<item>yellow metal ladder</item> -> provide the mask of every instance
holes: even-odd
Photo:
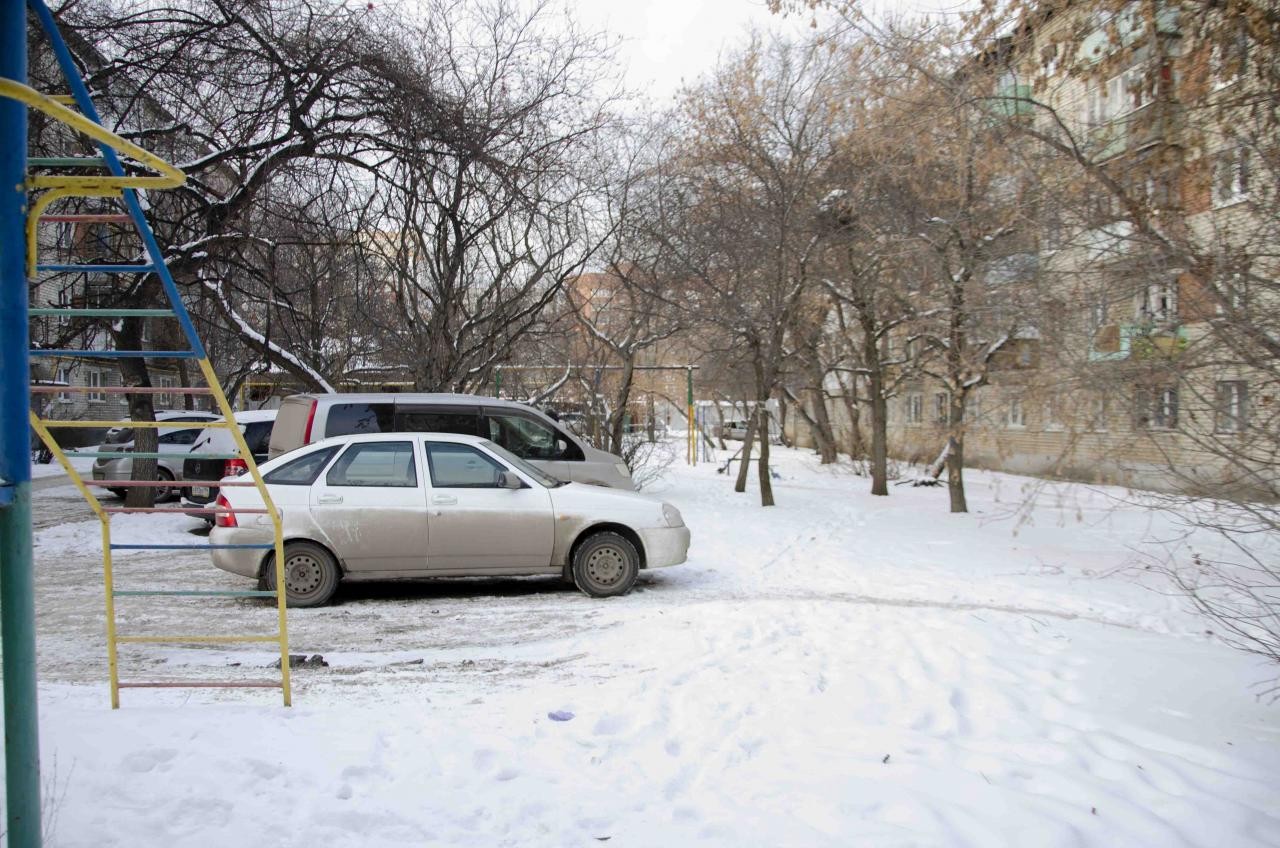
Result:
[[[44,28],[72,94],[49,96],[14,81],[0,78],[0,96],[16,99],[90,138],[101,149],[102,157],[31,158],[28,164],[45,169],[91,172],[28,176],[26,190],[43,192],[30,197],[26,248],[29,279],[41,274],[156,274],[169,300],[169,308],[31,308],[30,317],[177,319],[189,347],[184,350],[76,350],[33,348],[31,357],[116,359],[124,357],[195,360],[206,385],[167,388],[32,385],[31,393],[181,394],[211,397],[223,419],[203,425],[227,429],[237,449],[230,453],[188,453],[183,458],[241,459],[248,468],[248,479],[229,481],[182,481],[194,485],[255,486],[263,499],[263,509],[233,509],[229,507],[181,508],[104,506],[89,488],[171,487],[168,481],[105,480],[85,481],[52,434],[53,429],[127,426],[134,428],[191,427],[190,422],[53,420],[31,414],[31,426],[62,466],[101,522],[108,658],[112,708],[118,708],[120,688],[280,688],[285,706],[291,705],[282,529],[279,515],[165,262],[135,190],[176,188],[186,182],[182,171],[103,127],[65,44],[43,0],[33,0],[28,4]],[[122,550],[208,550],[219,548],[257,548],[273,552],[276,590],[116,590],[111,552]],[[154,680],[119,681],[118,650],[121,644],[277,643],[280,655],[280,680],[263,681]],[[273,597],[278,616],[275,634],[118,634],[115,599],[126,597]],[[112,513],[198,513],[269,514],[275,532],[272,544],[113,544],[111,536]],[[39,264],[37,232],[42,220],[73,224],[132,223],[144,245],[148,261],[138,264]],[[55,202],[76,197],[107,198],[124,204],[124,213],[47,214]],[[121,165],[120,154],[155,172],[149,175],[127,175]],[[79,457],[121,457],[120,453],[76,452]],[[133,459],[160,459],[161,453],[127,453]]]

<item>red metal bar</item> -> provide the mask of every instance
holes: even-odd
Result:
[[[150,513],[215,514],[268,514],[267,509],[225,508],[202,507],[198,508],[162,508],[104,507],[103,512],[108,513]]]
[[[160,681],[156,682],[121,682],[117,684],[118,688],[256,688],[282,688],[282,682],[262,682],[256,681],[234,682],[207,682]]]
[[[85,480],[86,485],[108,488],[125,487],[152,487],[156,488],[175,487],[180,488],[190,486],[235,487],[252,487],[257,485],[254,481],[230,481],[226,482],[218,481],[146,481],[124,480]]]
[[[82,386],[33,385],[29,387],[31,393],[50,394],[58,393],[87,392],[106,394],[180,394],[209,395],[213,391],[208,387],[118,387],[102,386],[98,387]]]
[[[81,214],[53,214],[41,216],[41,221],[55,223],[131,223],[132,219],[127,213],[85,213]]]

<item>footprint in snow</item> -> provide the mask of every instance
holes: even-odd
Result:
[[[176,757],[178,751],[171,749],[152,749],[133,752],[123,759],[123,766],[130,771],[137,773],[144,773],[152,771],[158,766],[168,763]]]
[[[604,716],[596,723],[593,729],[593,733],[600,735],[614,735],[626,729],[630,722],[625,716],[615,716]]]

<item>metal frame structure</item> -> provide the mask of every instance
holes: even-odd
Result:
[[[7,843],[17,848],[41,845],[40,774],[36,693],[35,596],[32,569],[31,487],[31,429],[44,441],[100,520],[112,708],[119,707],[119,689],[189,687],[280,688],[286,707],[292,702],[285,606],[284,554],[280,519],[175,284],[136,193],[141,188],[174,188],[187,180],[179,169],[104,128],[45,0],[0,0],[0,184],[11,188],[0,193],[0,569],[0,613],[3,617]],[[61,421],[40,419],[31,408],[31,394],[72,391],[139,393],[184,393],[211,397],[224,419],[209,426],[228,429],[238,450],[201,456],[245,460],[251,479],[218,485],[252,485],[260,491],[265,510],[194,510],[103,506],[89,487],[121,488],[171,485],[157,480],[83,480],[49,430],[73,427],[115,427],[120,421]],[[274,551],[276,592],[184,591],[180,589],[115,590],[111,551],[128,550],[205,550],[217,547],[259,547]],[[116,661],[119,643],[178,643],[271,642],[280,646],[280,681],[120,681]],[[272,635],[116,634],[116,597],[274,597],[278,627]],[[253,512],[270,515],[275,539],[269,544],[218,546],[211,544],[120,544],[111,542],[110,514],[121,512],[198,512]],[[34,356],[146,357],[195,360],[206,385],[199,387],[85,387],[29,386],[29,359]],[[106,351],[28,350],[28,321],[31,317],[176,319],[189,346],[185,351]],[[28,309],[28,281],[41,273],[155,274],[169,299],[169,309]],[[42,218],[67,223],[133,223],[147,256],[146,264],[38,264],[37,233]],[[27,158],[27,109],[35,109],[97,143],[102,158]],[[42,26],[72,95],[44,95],[27,86],[27,6]],[[123,202],[125,213],[45,215],[51,205],[76,196]],[[99,173],[28,175],[28,165],[44,169],[99,169]],[[151,174],[125,174],[120,154],[151,170]],[[157,421],[131,421],[135,428],[161,428]],[[134,459],[160,458],[156,453],[133,452]]]
[[[23,245],[26,211],[27,106],[21,101],[0,96],[0,236],[0,636],[3,646],[3,673],[7,842],[14,848],[38,848],[41,843],[40,779],[32,554],[30,432],[27,425],[29,364],[27,349],[27,284]],[[0,0],[0,81],[24,86],[27,78],[26,9],[24,0]]]
[[[686,375],[686,415],[689,426],[686,442],[686,462],[692,466],[697,464],[697,425],[695,420],[694,399],[694,372],[702,366],[694,365],[633,365],[632,371],[684,371]],[[570,368],[597,370],[624,370],[627,366],[611,365],[550,366],[536,365],[497,365],[495,369],[495,395],[499,395],[501,390],[501,371],[506,370],[542,370],[549,371]]]
[[[280,688],[286,707],[292,702],[287,621],[285,614],[284,546],[280,517],[243,436],[160,249],[136,192],[142,188],[175,188],[187,180],[179,169],[103,127],[65,42],[43,0],[27,0],[40,22],[72,95],[47,96],[15,81],[0,81],[0,95],[39,110],[98,143],[101,159],[64,158],[32,159],[30,164],[43,168],[105,168],[107,173],[43,174],[24,178],[27,190],[44,190],[26,214],[26,275],[48,273],[156,274],[169,301],[169,309],[26,309],[27,315],[90,318],[176,319],[188,344],[187,350],[83,351],[32,348],[30,356],[81,356],[195,360],[206,385],[165,388],[32,386],[29,392],[108,391],[130,395],[141,393],[174,393],[209,396],[224,418],[206,426],[226,429],[236,445],[234,453],[188,453],[194,458],[243,460],[251,479],[221,483],[216,480],[191,480],[218,485],[251,485],[259,490],[266,509],[103,506],[89,488],[169,487],[165,480],[83,480],[49,430],[67,427],[115,427],[119,421],[47,421],[28,411],[31,424],[100,520],[102,532],[102,569],[106,600],[106,642],[113,708],[120,707],[120,689],[157,688]],[[111,552],[126,550],[210,550],[231,547],[274,551],[275,587],[272,591],[206,591],[202,589],[117,589]],[[161,680],[119,681],[119,644],[166,643],[236,643],[273,641],[280,649],[280,681],[223,681]],[[95,197],[123,202],[126,213],[109,217],[133,223],[148,258],[143,264],[39,264],[37,234],[41,219],[53,203],[71,197]],[[274,597],[278,622],[274,634],[118,634],[114,599],[122,597]],[[275,537],[269,544],[118,544],[111,542],[111,514],[118,512],[157,512],[269,514]],[[122,153],[155,174],[126,174],[120,159]],[[98,222],[102,214],[57,216],[65,222]],[[132,421],[131,428],[160,428],[166,425],[155,421]],[[159,459],[159,453],[132,452],[133,459]]]

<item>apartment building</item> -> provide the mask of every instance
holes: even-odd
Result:
[[[1280,385],[1276,363],[1276,173],[1277,123],[1258,109],[1269,96],[1261,50],[1245,22],[1205,19],[1204,7],[1130,5],[1117,12],[1081,3],[1056,6],[1004,40],[982,61],[995,68],[990,107],[999,120],[1021,122],[1045,139],[1060,141],[1078,150],[1078,162],[1063,162],[1060,192],[1048,191],[1035,231],[1012,241],[1010,251],[990,261],[979,276],[988,293],[1034,287],[1041,308],[1028,314],[991,362],[984,385],[969,394],[962,422],[966,464],[1016,472],[1174,491],[1220,492],[1226,486],[1275,497],[1279,492]],[[888,407],[891,453],[927,462],[937,456],[955,429],[950,394],[920,368],[909,374]],[[930,353],[907,350],[905,359],[918,366]],[[849,426],[837,403],[831,410],[838,429]],[[1098,189],[1103,180],[1114,182],[1119,192]],[[797,426],[797,441],[807,443],[805,427]],[[973,345],[989,341],[975,332]]]

